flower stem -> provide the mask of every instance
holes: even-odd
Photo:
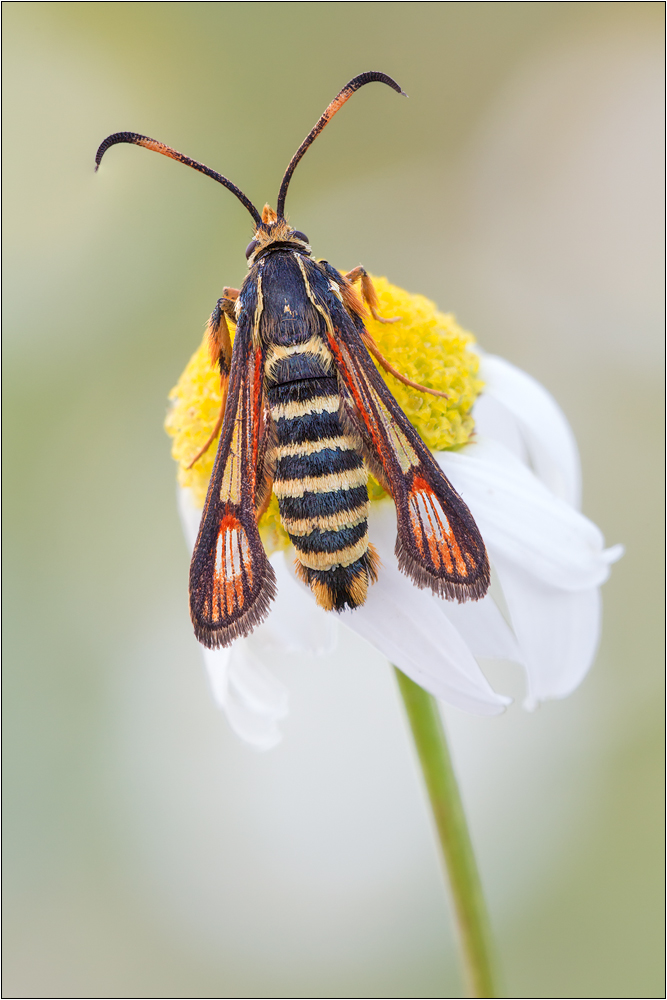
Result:
[[[448,874],[470,996],[477,998],[497,998],[492,963],[489,922],[470,836],[438,706],[436,699],[399,670],[394,667],[418,753]]]

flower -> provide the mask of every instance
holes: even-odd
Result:
[[[362,607],[335,616],[317,607],[310,590],[293,574],[289,538],[281,525],[275,496],[259,527],[277,577],[278,593],[267,620],[248,637],[223,650],[202,650],[214,696],[235,732],[256,748],[268,748],[280,740],[278,721],[287,714],[287,691],[268,668],[275,650],[320,653],[334,648],[339,624],[358,633],[421,686],[444,701],[473,713],[492,715],[501,712],[511,700],[492,688],[477,661],[489,659],[511,660],[523,666],[528,683],[524,707],[531,709],[544,699],[565,697],[579,685],[593,661],[600,633],[601,607],[599,589],[622,552],[621,545],[605,550],[601,531],[578,511],[580,487],[579,458],[572,431],[557,404],[540,384],[505,360],[479,352],[472,336],[422,296],[411,295],[381,279],[374,279],[382,315],[400,317],[401,322],[388,327],[369,319],[369,329],[390,362],[410,379],[447,392],[448,399],[424,394],[384,376],[395,397],[472,513],[486,543],[493,569],[492,588],[483,600],[459,605],[419,589],[399,571],[394,551],[396,520],[393,503],[373,479],[368,485],[372,503],[368,532],[383,566]],[[179,465],[179,509],[190,548],[194,545],[214,455],[213,446],[190,471],[187,466],[214,427],[220,404],[219,378],[210,366],[206,344],[201,344],[174,390],[165,429],[174,437],[173,454]]]

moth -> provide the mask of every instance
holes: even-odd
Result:
[[[245,252],[249,270],[240,290],[225,287],[207,325],[212,361],[221,371],[222,405],[218,424],[195,462],[221,433],[190,570],[190,610],[196,638],[210,649],[225,646],[250,633],[266,617],[275,594],[276,578],[261,541],[257,525],[274,491],[278,501],[281,520],[295,548],[297,574],[309,585],[319,606],[336,612],[361,606],[381,567],[368,535],[368,474],[372,473],[395,502],[397,518],[396,554],[400,569],[420,588],[428,588],[441,597],[461,601],[482,599],[489,586],[489,566],[485,545],[469,509],[451,485],[393,397],[372,359],[395,377],[421,391],[444,395],[408,380],[385,360],[363,323],[369,312],[378,320],[377,299],[371,280],[362,266],[343,274],[325,260],[315,260],[307,236],[287,222],[284,203],[294,170],[310,145],[353,93],[374,80],[403,93],[396,81],[377,71],[356,76],[336,96],[292,157],[282,180],[275,211],[266,205],[261,215],[244,193],[223,175],[157,141],[137,133],[121,132],[108,136],[96,152],[96,170],[109,147],[124,142],[154,150],[210,176],[233,193],[253,217],[254,235]],[[236,325],[233,348],[227,319]]]

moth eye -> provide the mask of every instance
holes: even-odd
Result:
[[[258,245],[258,241],[254,240],[247,245],[245,252],[246,260],[250,257],[257,247]]]
[[[303,233],[299,231],[294,231],[293,238],[300,240],[309,245],[308,237]]]

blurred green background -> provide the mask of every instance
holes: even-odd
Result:
[[[342,267],[363,265],[451,310],[485,347],[531,372],[554,393],[572,422],[582,450],[585,512],[628,551],[604,589],[605,633],[596,666],[575,695],[526,715],[518,671],[497,669],[492,679],[518,700],[502,718],[486,719],[447,713],[510,997],[661,997],[662,987],[661,698],[662,3],[4,3],[5,432],[5,997],[461,997],[462,993],[447,903],[419,778],[389,669],[381,656],[348,635],[337,655],[312,662],[296,656],[275,666],[292,693],[283,745],[263,756],[238,743],[211,702],[186,608],[187,555],[174,506],[174,470],[162,424],[167,394],[194,348],[223,285],[242,281],[251,220],[233,197],[205,178],[144,150],[117,146],[93,174],[95,147],[110,132],[129,129],[153,136],[226,173],[259,205],[274,200],[287,159],[338,89],[356,73],[375,68],[395,76],[411,100],[371,86],[351,101],[305,158],[290,189],[288,212],[319,254]]]

